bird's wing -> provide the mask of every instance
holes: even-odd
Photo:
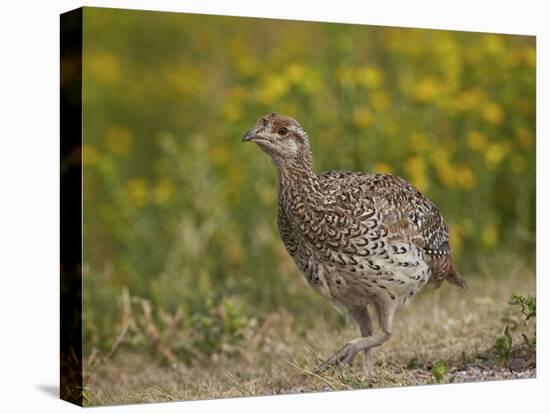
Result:
[[[399,267],[399,272],[412,274],[421,262],[426,262],[431,270],[431,280],[438,286],[445,280],[466,290],[467,285],[455,268],[452,259],[447,225],[436,206],[409,183],[400,177],[387,174],[367,174],[343,171],[334,171],[320,175],[320,189],[324,193],[326,202],[321,210],[316,212],[319,224],[305,230],[305,236],[318,253],[324,255],[324,259],[351,272],[367,272],[382,275],[385,269]]]
[[[397,242],[412,242],[429,255],[450,255],[450,248],[448,240],[448,228],[436,206],[409,183],[400,177],[387,174],[366,174],[348,171],[332,171],[320,175],[321,188],[329,200],[322,214],[327,240],[336,239],[331,235],[337,232],[336,240],[332,240],[328,247],[338,251],[345,249],[340,230],[344,229],[345,240],[358,241],[360,245],[365,238],[389,237]],[[346,234],[349,229],[351,236]]]

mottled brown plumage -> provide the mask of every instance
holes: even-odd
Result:
[[[367,357],[370,349],[387,341],[392,334],[393,316],[398,307],[404,304],[430,280],[438,286],[445,280],[464,289],[466,284],[455,269],[452,259],[447,226],[436,206],[403,178],[387,174],[373,174],[349,171],[332,171],[320,174],[314,172],[308,136],[297,120],[274,113],[260,118],[252,129],[243,137],[243,141],[253,141],[271,157],[277,168],[279,185],[278,224],[283,243],[310,285],[330,301],[347,307],[360,326],[362,338],[351,341],[318,368],[323,370],[340,363],[351,363],[357,353],[364,350]],[[377,312],[382,332],[374,335],[367,305],[372,305]]]

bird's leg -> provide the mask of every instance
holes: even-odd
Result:
[[[366,305],[362,306],[349,306],[348,308],[351,314],[359,325],[360,330],[362,337],[368,337],[372,336],[373,332],[373,328],[372,321],[369,314],[369,311]],[[366,348],[364,351],[365,359],[362,370],[363,372],[363,378],[366,378],[370,364],[370,360],[371,348]]]
[[[317,368],[315,372],[320,373],[332,367],[345,364],[351,365],[355,357],[360,351],[369,349],[373,347],[379,346],[386,342],[390,337],[392,333],[393,321],[394,314],[397,307],[392,303],[380,303],[375,305],[380,323],[382,333],[356,339],[349,342],[345,345],[326,361]]]

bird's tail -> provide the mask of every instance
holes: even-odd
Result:
[[[446,280],[451,284],[460,288],[464,290],[468,290],[468,285],[467,283],[460,274],[453,266],[451,270],[447,275]]]
[[[431,262],[432,276],[431,280],[434,284],[436,288],[439,288],[444,281],[445,281],[464,290],[468,289],[467,283],[456,269],[450,254],[445,256],[443,256],[432,258]]]

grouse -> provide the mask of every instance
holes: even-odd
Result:
[[[364,351],[367,364],[370,350],[384,343],[392,336],[394,313],[431,280],[438,288],[444,280],[465,290],[467,285],[454,266],[449,242],[448,227],[436,206],[403,178],[394,175],[337,170],[318,174],[314,172],[312,154],[308,135],[296,119],[273,113],[259,118],[255,125],[243,136],[242,140],[254,142],[270,156],[278,171],[278,224],[280,235],[286,249],[311,286],[332,303],[346,307],[357,322],[362,336],[347,343],[316,369],[318,373],[342,364],[351,364],[358,353]],[[374,334],[368,304],[376,312],[381,332]]]

